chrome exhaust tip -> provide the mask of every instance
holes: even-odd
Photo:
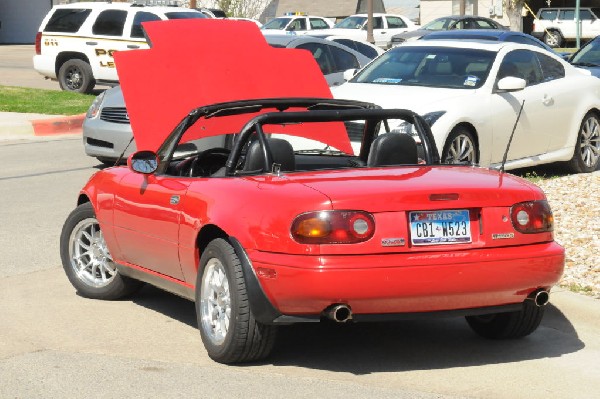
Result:
[[[344,323],[352,320],[352,310],[348,305],[344,304],[335,304],[328,307],[324,312],[327,318],[339,323]]]
[[[549,302],[549,292],[545,290],[541,289],[536,291],[535,291],[530,295],[530,299],[534,302],[537,307],[541,307],[546,306]]]

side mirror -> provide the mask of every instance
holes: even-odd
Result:
[[[498,92],[510,92],[522,90],[525,88],[527,83],[524,79],[510,76],[502,78],[498,81],[497,86]]]
[[[348,69],[343,72],[343,78],[346,82],[347,81],[353,78],[356,74],[358,70],[356,69]]]
[[[129,157],[127,163],[129,168],[133,171],[137,173],[146,174],[152,174],[157,170],[159,161],[157,156],[154,152],[150,151],[140,151],[136,152]]]

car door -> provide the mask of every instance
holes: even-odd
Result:
[[[114,203],[114,225],[115,237],[124,261],[182,281],[184,277],[179,262],[178,240],[180,219],[181,217],[180,208],[189,183],[186,179],[163,175],[145,175],[131,172],[124,176],[115,194]]]
[[[575,11],[574,9],[563,9],[559,11],[558,17],[557,24],[561,32],[563,37],[568,39],[572,39],[576,37]]]
[[[591,10],[587,9],[581,9],[580,11],[581,33],[581,37],[589,39],[593,38],[600,34],[600,21],[592,14]]]
[[[93,52],[93,56],[89,57],[92,70],[96,80],[104,80],[117,81],[118,78],[114,61],[113,52],[121,50],[127,50],[128,41],[123,40],[125,25],[128,14],[126,10],[112,10],[101,11],[92,26],[92,34],[95,36],[85,41],[87,47]]]
[[[405,21],[401,18],[397,16],[385,16],[384,20],[387,25],[385,36],[386,37],[384,45],[387,45],[391,41],[391,37],[396,34],[403,33],[408,31],[408,26]]]
[[[511,51],[505,55],[499,67],[495,81],[495,88],[499,79],[509,76],[525,79],[528,85],[522,90],[511,92],[493,92],[491,99],[491,108],[493,112],[493,147],[491,153],[491,163],[500,163],[508,144],[510,136],[522,103],[524,102],[522,114],[517,124],[508,155],[508,160],[519,159],[544,154],[548,148],[551,134],[555,133],[560,127],[554,117],[555,107],[555,101],[552,82],[544,82],[542,71],[535,52],[523,49]]]
[[[373,17],[373,34],[375,45],[382,46],[387,46],[387,43],[391,40],[391,36],[388,30],[384,24],[383,17],[379,16],[377,17]],[[364,29],[367,30],[367,25],[366,23]]]

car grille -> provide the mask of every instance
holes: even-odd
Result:
[[[122,107],[104,107],[101,112],[100,119],[107,122],[126,124],[130,123],[126,108]]]
[[[364,126],[364,123],[351,122],[347,121],[345,122],[344,122],[348,135],[349,138],[351,142],[362,142]]]

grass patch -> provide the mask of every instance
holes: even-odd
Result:
[[[56,115],[75,115],[85,113],[95,98],[95,95],[90,95],[61,91],[5,86],[0,86],[0,111],[6,112],[34,113]]]
[[[589,286],[584,286],[580,284],[574,282],[567,285],[568,289],[572,292],[576,293],[580,293],[590,295],[593,291],[593,287]]]

